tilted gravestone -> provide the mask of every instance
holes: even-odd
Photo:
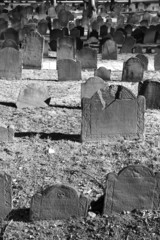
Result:
[[[17,108],[34,107],[46,107],[47,105],[47,103],[45,101],[49,100],[48,94],[48,90],[46,88],[39,86],[38,86],[35,84],[30,84],[25,87],[26,88],[21,89],[16,103]]]
[[[14,139],[14,126],[10,125],[12,126],[4,126],[0,125],[0,142],[12,142]]]
[[[41,69],[42,65],[43,52],[44,46],[44,37],[43,37],[37,32],[32,32],[26,37],[25,42],[25,44],[23,54],[23,67],[29,69]]]
[[[149,28],[151,29],[147,29],[146,34],[145,32],[143,43],[146,44],[151,44],[155,43],[156,35],[156,31],[157,30],[153,29]]]
[[[57,61],[58,78],[59,81],[64,81],[77,80],[81,80],[81,63],[78,61],[77,61],[70,59],[61,59]]]
[[[160,109],[160,83],[158,82],[148,80],[144,81],[145,82],[139,84],[139,93],[137,94],[142,95],[145,97],[146,101],[146,108],[149,109]]]
[[[83,69],[96,69],[97,67],[97,51],[92,49],[88,47],[85,47],[81,49],[82,50],[77,51],[76,56],[78,61],[79,60],[81,63],[82,70]]]
[[[97,76],[101,78],[105,81],[109,81],[110,80],[111,70],[109,70],[104,67],[99,67],[99,68],[95,70],[94,75],[95,76]]]
[[[20,80],[22,75],[22,53],[17,50],[11,47],[5,47],[7,48],[0,49],[0,79],[11,80]]]
[[[143,64],[139,58],[133,57],[131,58],[129,58],[125,63],[124,61],[123,68],[122,77],[122,81],[129,82],[139,82],[143,80],[144,68]]]
[[[89,200],[85,197],[82,195],[78,194],[78,193],[74,188],[64,185],[57,185],[59,184],[49,187],[42,192],[41,193],[37,193],[33,196],[31,201],[30,216],[30,220],[34,221],[41,220],[59,220],[68,219],[71,217],[75,217],[77,218],[82,217],[86,217],[87,215],[89,204]]]
[[[117,30],[118,31],[114,32],[113,36],[113,40],[118,44],[123,44],[125,41],[125,36],[122,32]]]
[[[154,67],[155,71],[160,71],[160,52],[158,52],[154,57]]]
[[[102,59],[113,60],[117,60],[117,46],[115,42],[116,41],[111,40],[107,40],[102,46]]]
[[[19,48],[17,44],[14,40],[10,39],[5,40],[2,44],[1,48],[3,48],[9,47],[13,48],[17,50],[19,50]]]
[[[145,71],[147,71],[148,67],[148,59],[145,55],[141,54],[136,55],[136,58],[139,58],[141,61],[143,65]]]
[[[75,59],[76,47],[76,40],[74,38],[68,37],[64,37],[62,38],[58,38],[57,43],[57,61],[61,59]]]
[[[135,45],[136,41],[131,35],[129,38],[128,36],[125,40],[125,42],[124,42],[120,51],[120,53],[132,53],[134,45]]]
[[[132,165],[122,169],[117,175],[114,173],[109,173],[107,176],[105,195],[104,203],[103,214],[111,215],[116,213],[120,213],[123,211],[132,211],[136,209],[141,210],[159,210],[159,202],[160,192],[159,194],[160,173],[154,174],[150,169],[145,166],[141,165]]]
[[[84,94],[82,92],[82,124],[81,137],[82,141],[99,141],[112,142],[122,138],[130,140],[137,139],[144,139],[144,121],[145,103],[145,99],[142,95],[137,98],[126,88],[122,86],[118,85],[111,85],[99,90],[91,95],[90,92],[83,97]],[[85,87],[83,85],[83,90]],[[127,113],[130,112],[130,114]]]

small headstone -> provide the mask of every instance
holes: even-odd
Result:
[[[39,86],[36,85],[38,84],[30,84],[25,87],[26,88],[21,89],[16,103],[17,107],[18,108],[35,107],[45,107],[48,105],[44,102],[49,99],[48,94],[48,90],[46,88]]]
[[[80,36],[84,36],[84,27],[80,26],[75,27],[80,31]]]
[[[117,60],[117,46],[115,42],[116,41],[111,40],[107,40],[102,46],[102,59],[113,60]]]
[[[77,50],[76,56],[77,54],[77,61],[78,59],[81,63],[81,66],[84,70],[85,68],[88,69],[97,69],[97,51],[92,49],[88,47],[84,47],[84,48],[78,51]]]
[[[139,54],[135,56],[140,59],[143,64],[144,70],[147,71],[148,67],[148,59],[145,55],[141,54]]]
[[[125,41],[125,36],[122,32],[117,30],[118,31],[114,32],[113,36],[113,40],[118,44],[123,44]]]
[[[57,185],[59,184],[49,187],[42,192],[40,193],[36,193],[32,198],[31,202],[30,215],[30,219],[34,221],[41,220],[59,220],[68,219],[71,217],[75,217],[77,218],[82,217],[86,217],[88,212],[89,202],[87,198],[82,195],[79,195],[77,191],[75,189],[68,186],[62,185]]]
[[[110,214],[120,213],[123,211],[131,211],[136,209],[141,210],[159,210],[159,186],[160,174],[158,173],[154,174],[150,169],[145,166],[141,165],[132,165],[122,169],[117,175],[113,173],[109,173],[107,176],[105,195],[103,214],[112,215]]]
[[[160,51],[156,51],[158,52],[154,57],[154,67],[155,71],[160,71]]]
[[[81,80],[81,65],[79,61],[77,61],[70,59],[61,59],[57,61],[58,78],[59,81],[68,81],[77,80]]]
[[[120,52],[121,53],[132,53],[134,45],[135,45],[136,41],[131,35],[129,38],[128,36],[125,40],[124,44],[123,44],[121,49]]]
[[[14,126],[10,125],[12,126],[6,126],[8,127],[4,126],[0,126],[0,142],[12,142],[14,139]]]
[[[144,40],[144,33],[140,27],[136,28],[132,33],[132,37],[134,37],[136,39],[136,43],[141,43],[142,44]]]
[[[109,81],[110,80],[111,70],[109,70],[104,67],[99,67],[96,71],[95,69],[94,75],[99,77],[105,81]]]
[[[143,80],[144,69],[143,64],[139,58],[133,57],[131,58],[129,58],[125,63],[124,61],[122,76],[122,81],[129,82],[139,82]]]
[[[144,36],[144,41],[143,42],[144,44],[148,44],[153,43],[151,44],[155,43],[156,35],[156,30],[155,29],[151,29],[151,28],[147,30]]]

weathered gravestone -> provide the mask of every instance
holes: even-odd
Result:
[[[19,50],[19,48],[17,44],[14,40],[10,39],[5,40],[2,44],[1,48],[3,48],[9,47],[13,48],[17,50]]]
[[[64,37],[62,38],[58,38],[57,43],[57,61],[61,59],[75,59],[76,47],[76,40],[74,38],[68,37]]]
[[[158,52],[154,57],[154,65],[155,71],[160,71],[160,52]]]
[[[12,126],[2,126],[1,124],[0,129],[0,142],[12,142],[14,138],[14,126],[10,125]]]
[[[144,81],[145,82],[139,84],[139,95],[143,95],[145,97],[146,101],[146,108],[149,109],[160,109],[160,83],[158,82],[148,80]]]
[[[139,58],[141,61],[143,65],[145,71],[147,71],[148,67],[148,59],[145,55],[141,54],[136,55],[136,58]]]
[[[122,169],[117,175],[113,173],[109,173],[107,176],[105,195],[104,204],[103,214],[111,215],[116,213],[120,213],[123,211],[131,211],[136,209],[143,210],[159,210],[159,199],[160,195],[159,190],[160,172],[155,174],[150,169],[145,166],[141,165],[132,165]]]
[[[125,41],[122,46],[120,53],[132,53],[134,45],[135,45],[136,41],[131,35],[129,38],[128,36],[125,40]]]
[[[38,86],[35,84],[30,84],[25,87],[26,88],[21,89],[16,103],[17,108],[34,107],[46,107],[47,105],[46,101],[47,102],[49,102],[50,98],[48,96],[48,90],[46,88],[39,86]]]
[[[139,82],[143,80],[144,68],[143,64],[139,58],[133,57],[131,58],[129,58],[125,63],[124,61],[123,68],[122,77],[122,81],[129,82]]]
[[[117,60],[117,46],[115,42],[116,41],[111,40],[107,40],[102,46],[102,59],[113,60]]]
[[[121,32],[123,31],[120,31],[116,30],[118,31],[114,32],[113,36],[113,40],[118,44],[123,44],[125,41],[125,35]]]
[[[3,31],[4,40],[10,39],[14,40],[17,44],[18,46],[19,40],[19,35],[17,30],[16,32],[16,30],[12,28],[8,28],[4,33]]]
[[[78,60],[81,62],[81,67],[84,69],[96,69],[97,67],[97,51],[92,49],[88,47],[85,47],[83,48],[76,53],[77,59]]]
[[[103,79],[105,81],[109,81],[110,80],[111,70],[109,70],[104,67],[99,67],[96,71],[95,69],[94,75],[99,77]]]
[[[27,36],[25,40],[25,43],[23,55],[23,67],[29,69],[41,69],[42,65],[43,52],[44,46],[44,37],[43,37],[37,32],[32,32],[28,35]]]
[[[77,61],[70,59],[61,59],[57,61],[58,78],[58,80],[63,81],[77,80],[81,80],[81,63],[78,61]]]
[[[1,195],[0,200],[0,217],[1,219],[5,219],[9,214],[11,212],[12,206],[12,198],[11,181],[11,176],[5,173],[6,172],[1,172],[0,175],[0,197]]]
[[[71,217],[75,217],[77,218],[82,217],[86,217],[87,215],[89,204],[89,200],[85,197],[82,195],[78,194],[78,193],[75,189],[65,185],[57,185],[59,184],[49,187],[42,192],[40,193],[36,193],[32,198],[31,203],[30,214],[30,218],[32,221],[43,220],[59,220],[68,219]]]
[[[22,56],[21,51],[20,53],[17,49],[10,47],[5,47],[7,48],[0,49],[0,79],[11,80],[20,80],[22,75]]]
[[[111,85],[99,90],[94,92],[92,96],[90,90],[87,97],[87,92],[85,89],[85,95],[83,94],[83,90],[85,87],[85,83],[82,88],[82,126],[81,135],[82,141],[101,141],[112,142],[122,138],[130,140],[137,139],[143,139],[144,135],[144,121],[145,103],[145,99],[142,95],[137,98],[131,93],[131,91],[124,87],[119,85]]]
[[[145,32],[143,43],[146,44],[150,44],[151,42],[151,44],[155,43],[156,35],[156,30],[154,29],[149,28],[148,30],[147,28],[146,34]]]

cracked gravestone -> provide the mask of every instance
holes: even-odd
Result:
[[[44,37],[43,37],[37,32],[32,31],[31,33],[26,36],[24,48],[23,55],[23,68],[30,69],[41,69],[42,65],[43,54],[44,44]]]
[[[95,70],[94,75],[99,77],[103,79],[105,81],[109,81],[110,80],[111,70],[107,69],[104,67],[99,67],[99,68]]]
[[[89,141],[87,142],[98,141],[113,142],[122,139],[132,140],[135,139],[139,139],[143,140],[144,136],[144,122],[145,102],[145,98],[140,95],[137,99],[131,91],[124,87],[120,85],[110,85],[100,89],[91,95],[92,92],[89,92],[88,96],[82,92],[82,101],[81,99],[82,109],[82,124],[81,137],[82,141]],[[86,86],[82,84],[83,88],[82,91]],[[89,85],[93,88],[92,84]]]
[[[122,77],[122,81],[129,82],[139,82],[143,80],[144,68],[143,64],[140,59],[135,57],[133,57],[129,58],[125,63],[124,61],[123,68]]]
[[[48,96],[48,90],[46,88],[39,86],[38,86],[35,84],[29,84],[20,90],[16,104],[17,108],[35,107],[46,107],[47,105],[47,100],[51,99]]]
[[[97,51],[92,49],[89,47],[86,47],[82,48],[83,49],[77,51],[76,55],[77,57],[77,61],[78,59],[81,63],[82,70],[83,69],[96,69],[97,67]]]
[[[61,81],[66,81],[77,80],[81,80],[81,63],[78,61],[70,59],[61,59],[57,61],[58,80]]]
[[[120,51],[120,53],[132,53],[133,49],[134,46],[136,42],[135,38],[134,38],[131,36],[130,36],[126,38],[124,43],[123,43],[122,47]]]
[[[104,204],[103,214],[111,215],[116,213],[120,213],[123,211],[131,211],[136,209],[143,210],[159,210],[159,193],[160,173],[154,174],[151,169],[147,168],[146,166],[140,165],[132,165],[122,169],[117,175],[113,173],[109,173],[107,176],[105,195]]]
[[[77,218],[82,217],[86,217],[87,215],[89,204],[89,200],[85,197],[77,192],[74,188],[64,185],[57,184],[49,187],[42,192],[40,193],[36,193],[32,198],[31,203],[30,214],[30,218],[32,221],[43,220],[59,220],[68,219],[71,217],[75,217]]]
[[[113,60],[117,60],[117,46],[115,42],[116,41],[111,40],[107,40],[102,46],[102,59]]]
[[[1,124],[0,129],[0,142],[12,142],[14,138],[14,126],[10,125],[12,126],[2,126]]]
[[[148,59],[145,55],[141,54],[139,54],[135,56],[140,59],[143,65],[145,71],[147,71],[148,67]]]

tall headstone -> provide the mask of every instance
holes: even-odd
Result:
[[[96,69],[97,67],[97,51],[92,49],[88,47],[84,47],[84,48],[78,51],[77,51],[76,55],[77,57],[77,61],[78,59],[81,63],[82,70],[83,69]]]
[[[102,46],[102,59],[113,60],[117,60],[117,46],[115,42],[116,41],[111,40],[107,40]]]
[[[77,61],[70,59],[61,59],[57,61],[58,80],[61,81],[68,81],[81,80],[81,65],[79,61]]]

